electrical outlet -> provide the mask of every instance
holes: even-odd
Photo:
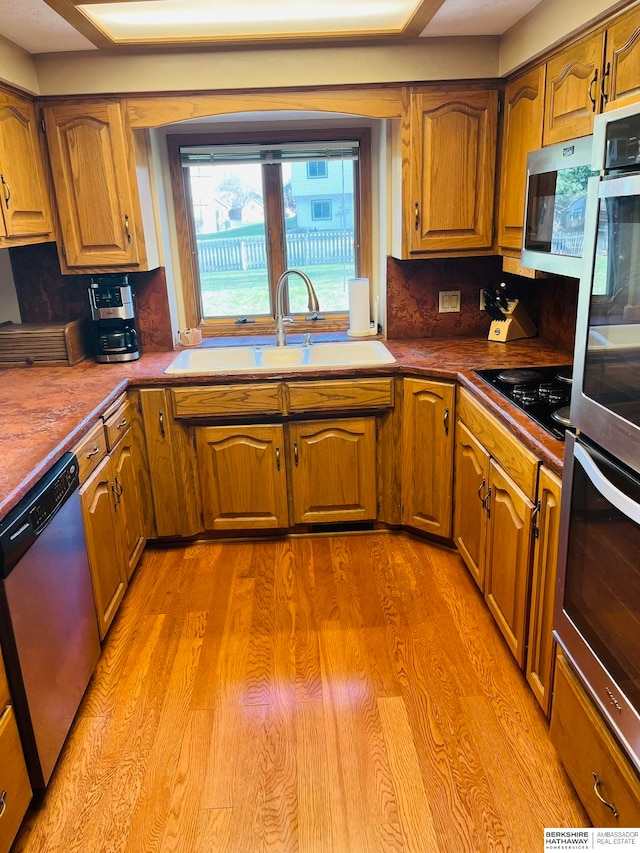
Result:
[[[439,291],[439,313],[447,313],[460,312],[460,291]]]
[[[480,311],[484,311],[486,307],[484,292],[483,288],[480,289],[479,305],[479,309]]]

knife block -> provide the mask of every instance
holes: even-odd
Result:
[[[504,319],[498,320],[493,320],[489,329],[488,340],[503,342],[524,338],[532,337],[536,335],[537,329],[518,300],[508,300],[508,309],[502,309],[504,315]]]

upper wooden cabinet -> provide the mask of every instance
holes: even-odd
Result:
[[[562,50],[547,62],[546,98],[543,143],[547,145],[590,134],[593,128],[593,117],[606,109],[614,108],[638,98],[640,91],[640,10],[634,8],[613,21],[607,28],[602,28]]]
[[[394,246],[394,254],[400,257],[410,257],[417,254],[464,254],[479,250],[490,250],[493,238],[493,211],[498,101],[498,91],[472,91],[412,90],[407,107],[408,119],[403,127],[402,228],[402,247]]]
[[[640,97],[640,49],[638,43],[640,39],[640,10],[636,8],[621,16],[607,28],[604,79],[602,90],[605,102],[604,106],[605,110],[621,106]]]
[[[49,201],[46,175],[35,110],[31,101],[6,92],[0,92],[0,204],[2,211],[0,219],[0,244],[5,246],[36,242],[45,242],[53,239],[53,223]]]
[[[98,101],[87,103],[73,103],[44,107],[44,117],[61,229],[61,267],[64,272],[93,272],[113,269],[126,270],[144,270],[157,266],[157,256],[153,244],[155,237],[150,228],[145,229],[136,169],[136,148],[127,121],[124,106],[118,101]]]
[[[528,152],[541,148],[543,131],[545,67],[540,66],[509,82],[505,90],[503,139],[502,143],[499,206],[499,222],[498,239],[500,247],[521,250],[522,236],[524,220],[524,203]]]

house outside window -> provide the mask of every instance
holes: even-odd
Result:
[[[330,222],[332,219],[332,204],[331,200],[311,200],[311,212],[312,220],[315,221],[322,220]]]
[[[307,163],[307,176],[309,179],[326,178],[328,174],[328,164],[324,161],[314,161]]]

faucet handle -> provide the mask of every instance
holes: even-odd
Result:
[[[282,323],[290,324],[294,324],[295,320],[293,316],[287,315],[283,315],[281,319],[282,319]]]

